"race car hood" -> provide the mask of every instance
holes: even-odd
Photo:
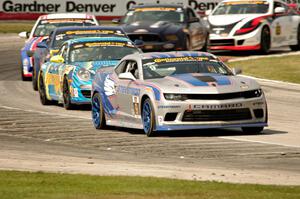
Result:
[[[147,80],[145,81],[150,83],[159,89],[162,93],[195,94],[212,94],[229,93],[245,91],[250,90],[259,89],[260,87],[256,81],[249,78],[244,77],[240,76],[228,76],[216,74],[196,74],[192,73],[190,74],[184,74],[168,76],[164,78]]]
[[[174,29],[174,32],[178,30],[181,27],[180,24],[177,24],[165,21],[159,21],[155,22],[151,21],[140,21],[138,22],[131,23],[129,24],[125,24],[122,26],[124,31],[127,33],[154,33],[158,34],[163,32],[170,31]]]
[[[82,68],[86,68],[88,70],[95,72],[99,69],[102,68],[115,66],[119,61],[120,60],[103,60],[101,61],[82,62],[75,62],[71,64],[77,68],[77,69]]]
[[[209,23],[214,26],[224,26],[237,23],[247,18],[255,18],[263,15],[259,14],[246,14],[244,15],[240,14],[238,15],[210,15],[208,18]]]

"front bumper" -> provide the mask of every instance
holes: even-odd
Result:
[[[166,41],[168,42],[143,42],[145,43],[141,46],[137,46],[140,48],[145,52],[148,51],[166,51],[179,50],[183,50],[184,48],[182,45],[181,47],[175,42],[170,42]]]
[[[210,50],[215,51],[223,50],[238,51],[242,51],[259,50],[261,47],[261,28],[257,28],[257,29],[249,33],[235,36],[234,33],[220,35],[211,33],[210,36]]]
[[[79,86],[71,86],[70,90],[71,94],[71,102],[74,104],[90,104],[91,102],[91,85],[81,85]]]
[[[197,100],[175,101],[165,101],[158,105],[157,112],[156,130],[159,131],[193,129],[222,128],[258,127],[267,126],[267,105],[264,96],[248,99],[220,100]]]

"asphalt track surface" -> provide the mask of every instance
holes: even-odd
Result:
[[[38,171],[45,171],[94,174],[99,175],[127,175],[152,176],[200,180],[214,180],[230,182],[270,184],[287,184],[300,185],[300,86],[289,84],[260,81],[266,94],[269,108],[269,126],[261,135],[247,135],[238,130],[206,130],[165,132],[154,138],[147,138],[142,131],[122,128],[112,128],[100,131],[93,128],[90,116],[90,106],[80,107],[76,110],[67,111],[59,105],[45,106],[40,105],[38,93],[33,91],[30,82],[21,82],[20,77],[20,62],[19,51],[24,42],[15,35],[0,35],[0,169],[8,169]]]

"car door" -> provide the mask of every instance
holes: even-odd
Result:
[[[195,13],[191,8],[187,8],[187,18],[188,28],[190,36],[190,41],[193,49],[197,49],[202,48],[202,47],[205,43],[205,27],[201,24],[201,20],[199,19]]]
[[[60,72],[64,66],[66,64],[64,63],[57,63],[51,62],[48,71],[49,81],[47,85],[48,85],[49,94],[53,100],[59,100],[59,96],[61,95],[60,80]],[[66,43],[64,46],[62,46],[58,54],[58,55],[62,56],[65,60],[66,63],[67,58],[67,54],[68,48]]]
[[[274,1],[273,10],[274,15],[273,16],[273,20],[271,24],[271,35],[273,35],[272,38],[272,47],[278,47],[282,46],[290,44],[289,43],[289,34],[290,36],[292,18],[291,17],[288,13],[287,6],[286,6],[282,3],[278,1]],[[283,13],[275,13],[275,9],[279,7],[281,7],[285,8],[285,12]]]
[[[116,86],[116,99],[118,106],[118,111],[119,115],[122,119],[128,123],[127,127],[132,127],[138,121],[139,111],[139,107],[137,107],[140,90],[139,90],[137,82],[135,80],[123,79],[118,78],[118,83]],[[126,63],[125,68],[126,69],[121,72],[126,73],[126,72],[130,73],[137,79],[139,79],[139,74],[137,62],[134,60],[127,60]]]

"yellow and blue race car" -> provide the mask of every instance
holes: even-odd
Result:
[[[101,68],[115,65],[125,56],[139,51],[131,40],[127,38],[115,37],[90,37],[86,38],[81,38],[69,40],[64,43],[56,56],[51,57],[50,61],[43,64],[39,73],[38,82],[38,87],[41,103],[44,105],[51,104],[51,102],[56,101],[63,104],[66,109],[72,109],[75,104],[89,104],[91,100],[91,87],[93,78],[96,71]]]

